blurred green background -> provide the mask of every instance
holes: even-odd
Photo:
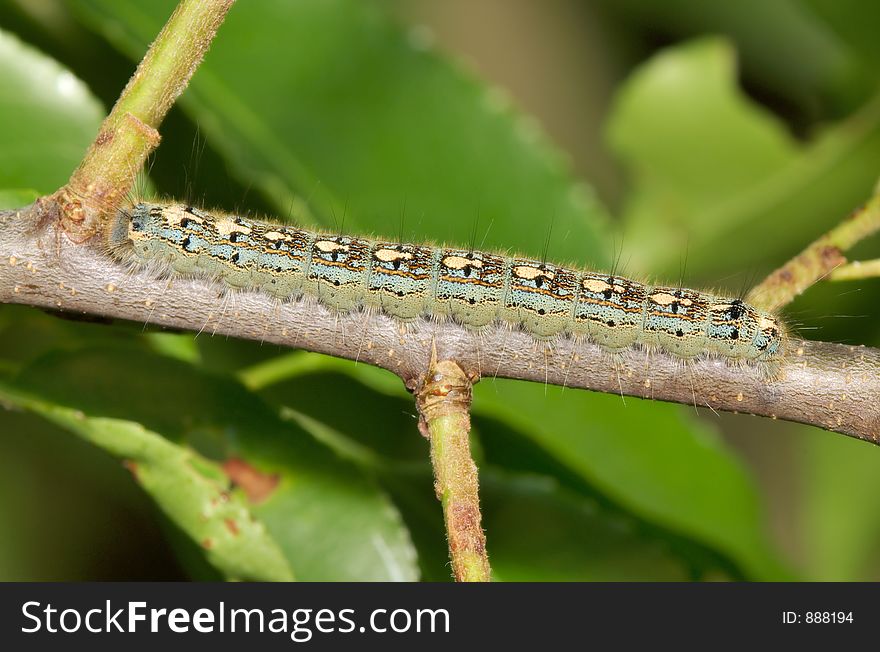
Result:
[[[879,5],[849,0],[707,3],[694,0],[443,0],[251,0],[235,4],[192,84],[166,121],[148,177],[158,193],[198,203],[332,227],[344,220],[345,230],[516,250],[540,256],[552,224],[549,257],[588,268],[619,261],[626,273],[742,292],[866,200],[880,175]],[[235,578],[338,580],[450,578],[440,507],[433,495],[427,445],[417,432],[413,403],[395,378],[368,367],[257,343],[155,331],[142,325],[73,322],[17,305],[0,310],[0,430],[0,580]],[[800,425],[488,378],[475,391],[473,444],[478,463],[490,560],[498,580],[879,580],[880,568],[880,451],[861,442]],[[64,183],[143,53],[173,8],[172,0],[4,0],[0,13],[0,204],[18,207]],[[786,318],[804,338],[878,345],[880,284],[869,281],[816,285],[787,309]],[[854,253],[863,259],[880,253],[869,241]]]

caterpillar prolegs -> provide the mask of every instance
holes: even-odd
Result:
[[[164,266],[183,276],[217,279],[232,288],[258,290],[283,300],[301,295],[311,296],[333,311],[346,312],[367,306],[406,322],[425,315],[451,319],[476,330],[498,320],[521,328],[541,341],[562,334],[585,338],[614,353],[636,345],[685,359],[711,355],[743,362],[772,362],[781,355],[786,334],[780,319],[741,300],[674,286],[649,285],[611,274],[572,269],[530,259],[487,252],[332,235],[235,216],[215,214],[186,205],[141,203],[118,213],[110,230],[110,250],[120,259],[141,266]]]

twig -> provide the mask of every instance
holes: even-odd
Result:
[[[34,212],[22,211],[17,214],[0,213],[0,302],[19,303],[76,313],[85,313],[274,343],[360,361],[393,371],[415,391],[431,357],[433,341],[440,360],[455,360],[470,378],[485,374],[683,403],[807,423],[880,444],[880,350],[865,347],[792,340],[776,380],[769,382],[756,367],[734,368],[721,360],[705,359],[683,367],[679,359],[661,354],[648,358],[643,351],[631,350],[613,359],[598,346],[561,337],[545,350],[527,334],[502,325],[491,326],[477,334],[453,323],[418,319],[402,333],[400,324],[388,316],[357,313],[337,315],[312,302],[294,301],[282,304],[263,293],[237,293],[225,302],[218,301],[219,285],[204,281],[162,281],[144,274],[129,274],[97,245],[77,246],[58,236],[55,225],[50,222],[39,229],[39,218]]]
[[[111,112],[104,121],[95,140],[67,184],[52,197],[46,208],[58,207],[65,232],[76,242],[83,242],[99,231],[106,216],[113,211],[130,191],[147,157],[159,143],[158,127],[178,96],[182,93],[197,68],[234,0],[182,0],[146,54]]]
[[[863,239],[880,230],[880,194],[875,194],[869,202],[827,233],[815,241],[799,254],[771,274],[761,283],[752,289],[747,298],[749,302],[770,310],[777,310],[789,303],[806,289],[823,278],[827,277],[847,262],[843,253]]]
[[[865,261],[855,261],[833,270],[829,276],[829,280],[834,281],[856,280],[870,278],[880,277],[880,259]]]
[[[481,582],[490,581],[490,569],[485,547],[485,535],[482,529],[479,502],[477,468],[471,456],[469,440],[472,381],[458,364],[449,360],[437,361],[435,348],[421,387],[416,392],[416,404],[420,415],[419,428],[423,435],[430,440],[432,462],[434,470],[436,495],[442,504],[454,576],[457,581]]]

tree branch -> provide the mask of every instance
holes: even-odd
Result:
[[[431,459],[434,470],[436,495],[442,504],[454,577],[459,582],[489,582],[490,570],[486,549],[485,535],[481,526],[477,468],[471,456],[469,439],[472,392],[471,380],[461,367],[453,361],[445,360],[438,362],[434,350],[423,383],[416,392],[416,405],[420,416],[419,429],[431,443]]]
[[[837,268],[832,271],[829,276],[829,280],[834,281],[842,281],[857,280],[880,277],[880,258],[866,261],[855,261]]]
[[[148,155],[158,146],[160,139],[157,129],[201,62],[220,25],[234,0],[182,0],[151,46],[110,113],[105,119],[95,140],[67,184],[57,192],[54,198],[58,205],[64,228],[72,239],[82,243],[99,231],[105,217],[118,207],[121,201],[130,191]]]
[[[596,345],[560,337],[551,347],[538,346],[530,335],[496,324],[477,334],[456,324],[420,319],[405,327],[387,316],[358,313],[337,316],[309,299],[282,303],[256,292],[231,293],[224,302],[217,299],[222,287],[202,280],[166,282],[141,273],[129,274],[97,244],[76,245],[58,234],[56,223],[33,209],[0,214],[0,302],[18,303],[271,342],[369,363],[397,373],[412,391],[420,387],[435,342],[439,359],[455,361],[468,376],[499,376],[696,405],[806,423],[880,444],[880,351],[866,347],[791,340],[777,379],[768,382],[756,367],[735,368],[718,359],[699,360],[685,367],[675,358],[660,354],[649,357],[639,350],[626,351],[615,360]]]
[[[861,240],[880,230],[880,194],[875,194],[866,204],[825,234],[812,243],[799,254],[768,276],[765,280],[750,291],[746,299],[749,303],[774,311],[790,303],[794,298],[816,282],[831,275],[848,261],[843,254]]]

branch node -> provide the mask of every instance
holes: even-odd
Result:
[[[454,576],[457,581],[490,581],[490,572],[479,504],[477,468],[471,456],[469,439],[472,392],[472,380],[457,362],[449,360],[436,361],[436,348],[432,348],[431,360],[423,382],[416,394],[416,403],[420,416],[419,429],[431,442],[431,456],[435,477],[435,492],[442,504]]]
[[[861,240],[880,230],[880,195],[875,195],[865,204],[851,214],[831,230],[816,240],[800,253],[772,273],[761,283],[750,291],[745,301],[772,311],[782,308],[812,285],[823,278],[834,277],[836,271],[848,263],[844,253]]]
[[[160,139],[157,129],[176,99],[185,88],[202,59],[234,0],[182,0],[148,51],[108,116],[104,120],[94,141],[67,184],[52,196],[61,211],[61,228],[73,243],[83,243],[102,231],[108,216],[117,208],[133,186],[137,175],[150,153],[158,146]]]
[[[78,244],[85,241],[101,231],[108,216],[119,207],[123,199],[131,190],[138,172],[151,152],[158,146],[161,138],[157,130],[130,113],[126,113],[116,125],[104,125],[81,163],[66,186],[62,187],[55,195],[61,214],[61,226],[70,239]]]

